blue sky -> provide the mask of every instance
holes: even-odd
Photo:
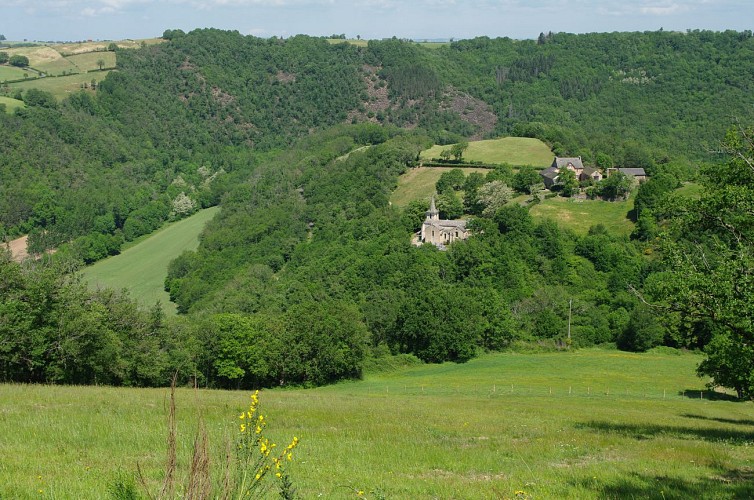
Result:
[[[541,32],[591,32],[706,29],[715,30],[741,30],[754,28],[754,0],[403,0],[68,0],[0,0],[0,33],[12,40],[66,40],[144,38],[161,35],[165,29],[178,28],[188,31],[195,28],[210,27],[233,30],[262,37],[295,35],[301,33],[318,36],[344,32],[348,37],[377,38],[396,36],[403,38],[470,38],[484,35],[492,37],[534,38]]]

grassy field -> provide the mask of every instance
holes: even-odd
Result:
[[[90,83],[94,79],[97,83],[103,80],[110,71],[101,71],[103,72],[84,73],[61,77],[54,77],[44,78],[9,84],[10,89],[19,89],[26,90],[34,88],[52,93],[58,99],[62,99],[74,92],[80,91],[82,83]]]
[[[92,286],[101,286],[119,289],[125,288],[129,289],[131,296],[144,305],[150,306],[159,300],[167,314],[176,314],[176,307],[169,299],[169,295],[164,290],[164,280],[167,274],[167,267],[170,261],[186,250],[193,250],[199,245],[198,236],[205,225],[217,212],[220,208],[214,207],[199,212],[191,217],[168,225],[137,244],[124,250],[121,254],[96,263],[82,271],[83,278]]]
[[[538,139],[513,137],[507,137],[498,139],[477,141],[470,142],[463,158],[468,161],[478,161],[486,163],[508,163],[515,166],[528,165],[545,168],[552,163],[554,156],[547,145]],[[431,148],[422,152],[420,158],[427,160],[440,158],[441,151],[450,147],[450,145],[442,146],[436,145]]]
[[[50,76],[55,76],[62,75],[64,72],[69,73],[79,72],[78,68],[66,58],[61,57],[56,59],[34,66],[38,70]]]
[[[415,200],[428,199],[435,193],[435,184],[439,179],[443,172],[451,170],[456,167],[418,167],[410,169],[404,174],[399,177],[397,189],[392,193],[390,202],[399,207],[404,207],[411,201]],[[463,170],[466,175],[475,171],[485,174],[490,170],[482,168],[464,168]]]
[[[570,229],[579,234],[586,234],[592,225],[602,224],[615,234],[628,235],[633,231],[634,224],[628,217],[629,212],[633,210],[635,193],[626,201],[620,202],[611,202],[599,200],[578,200],[569,198],[557,197],[544,200],[531,208],[530,212],[534,218],[547,218],[554,219],[561,227]]]
[[[48,46],[32,46],[30,47],[20,47],[8,49],[6,52],[11,56],[16,55],[21,55],[26,56],[29,60],[29,65],[33,68],[39,68],[54,61],[62,59],[61,53]]]
[[[104,61],[104,67],[109,68],[114,67],[116,63],[116,56],[115,52],[90,52],[67,57],[66,59],[80,71],[86,72],[92,70],[99,69],[99,65],[96,63],[100,60]]]
[[[700,199],[701,195],[704,188],[701,184],[690,182],[686,182],[683,186],[679,188],[676,192],[680,195],[694,199]]]
[[[24,107],[25,105],[23,102],[12,98],[0,96],[0,105],[6,105],[6,112],[10,114],[14,112],[18,108]]]
[[[4,81],[24,78],[24,73],[28,73],[26,70],[12,66],[6,65],[2,65],[0,68],[0,82]]]
[[[302,498],[356,498],[359,490],[365,498],[470,498],[664,498],[751,498],[754,493],[754,423],[751,404],[709,398],[693,371],[699,356],[590,350],[570,353],[487,355],[462,365],[448,364],[415,367],[384,375],[367,376],[365,380],[308,390],[272,390],[261,393],[262,407],[269,420],[268,435],[280,444],[295,435],[302,440],[289,470]],[[161,479],[165,448],[166,389],[129,389],[0,385],[0,498],[103,498],[118,474],[133,474],[138,463],[155,492]],[[179,476],[184,477],[198,414],[203,416],[218,463],[226,442],[236,439],[239,412],[248,406],[248,393],[182,389],[177,394]]]

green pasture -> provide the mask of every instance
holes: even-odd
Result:
[[[675,191],[679,195],[695,199],[699,199],[704,189],[704,187],[700,184],[691,182],[687,182]]]
[[[66,59],[80,71],[86,72],[87,71],[99,69],[98,61],[103,60],[105,69],[115,67],[116,63],[116,56],[115,52],[100,52],[93,52],[78,54],[66,57]]]
[[[534,218],[547,218],[555,220],[560,227],[569,229],[578,234],[586,234],[592,225],[602,224],[610,231],[617,234],[628,235],[633,231],[634,224],[628,217],[629,212],[633,211],[635,194],[632,194],[627,201],[620,201],[612,202],[606,201],[557,197],[546,199],[531,208],[530,212]]]
[[[9,84],[10,89],[19,89],[26,90],[34,88],[52,93],[57,99],[61,100],[71,94],[80,90],[83,83],[91,83],[92,80],[99,82],[103,80],[109,72],[107,71],[75,74],[62,77],[49,77]]]
[[[355,46],[362,47],[368,47],[368,40],[360,39],[334,39],[330,38],[326,40],[330,44],[334,44],[347,43]]]
[[[400,207],[404,207],[410,202],[414,200],[429,199],[435,192],[435,184],[439,179],[443,172],[451,170],[459,167],[416,167],[410,169],[405,173],[399,177],[398,186],[392,193],[390,200],[393,205]],[[478,168],[463,168],[464,173],[467,175],[472,172],[481,172],[484,176],[490,169]]]
[[[754,422],[751,403],[729,402],[724,394],[704,392],[704,382],[694,375],[698,355],[587,350],[563,353],[486,355],[465,364],[424,365],[317,389],[278,389],[261,392],[262,409],[269,422],[267,432],[276,443],[286,443],[295,435],[301,440],[289,469],[301,498],[355,499],[361,490],[364,498],[471,498],[659,498],[751,498],[754,493]],[[0,498],[105,498],[117,475],[134,474],[138,464],[155,494],[163,475],[167,389],[0,385]],[[199,414],[206,423],[215,468],[223,461],[226,444],[237,439],[238,414],[248,406],[249,392],[178,389],[177,400],[179,482],[184,484],[191,446]]]
[[[8,65],[0,65],[0,82],[24,78],[24,74],[29,73],[27,70]]]
[[[68,73],[79,72],[78,68],[67,59],[62,57],[33,66],[38,70],[51,76],[55,76],[60,75],[64,72]]]
[[[539,140],[532,138],[507,137],[503,138],[469,142],[469,146],[462,158],[467,161],[476,161],[496,164],[507,163],[514,166],[529,165],[545,168],[552,163],[554,155],[546,144]],[[422,152],[420,158],[426,160],[439,159],[442,151],[451,147],[453,145],[436,145],[431,148]]]
[[[0,96],[0,105],[6,105],[6,113],[10,114],[14,112],[16,109],[20,108],[25,107],[25,104],[21,101],[12,98]]]
[[[190,217],[168,225],[118,255],[98,262],[82,271],[83,278],[93,287],[101,286],[117,289],[128,289],[132,297],[148,308],[159,300],[166,313],[175,314],[176,306],[170,301],[169,294],[163,290],[169,262],[186,250],[193,250],[199,245],[198,237],[205,225],[217,212],[220,208],[214,207],[199,212]]]

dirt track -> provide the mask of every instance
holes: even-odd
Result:
[[[27,248],[27,242],[28,236],[24,236],[11,241],[6,245],[10,249],[13,260],[19,262],[23,260],[28,257]]]

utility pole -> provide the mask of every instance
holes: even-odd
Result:
[[[572,306],[572,299],[569,299],[569,311],[568,324],[567,339],[568,345],[570,348],[571,340],[571,326]]]

